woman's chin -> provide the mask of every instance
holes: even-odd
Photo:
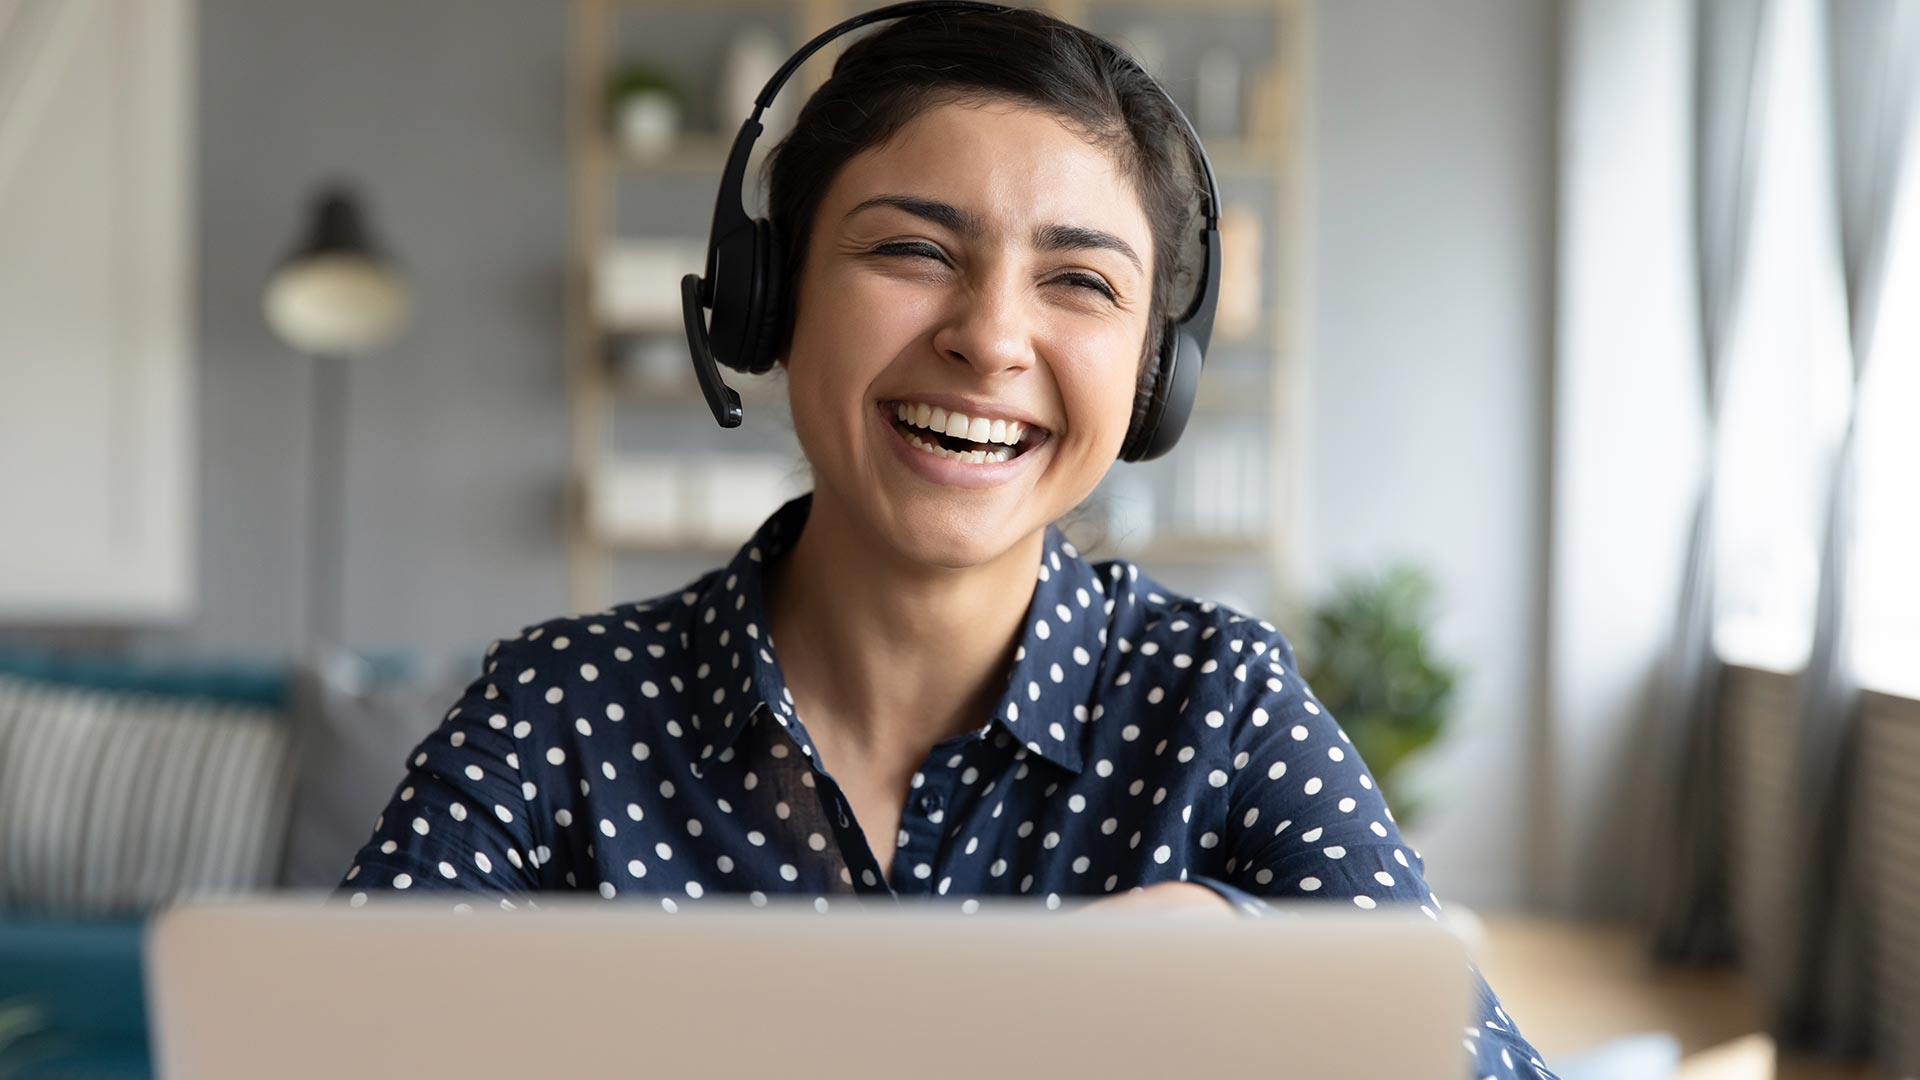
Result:
[[[892,546],[913,563],[953,570],[993,563],[1034,531],[1019,524],[1018,507],[1008,507],[1002,512],[981,513],[977,499],[961,500],[921,497],[894,504],[889,515]]]

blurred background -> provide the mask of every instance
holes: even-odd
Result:
[[[1094,558],[1129,557],[1167,584],[1274,620],[1374,770],[1438,893],[1486,918],[1489,981],[1562,1076],[1910,1076],[1920,1064],[1920,324],[1920,3],[1888,0],[1061,0],[1042,6],[1125,45],[1162,80],[1204,136],[1223,187],[1223,299],[1195,419],[1175,454],[1115,470],[1066,526]],[[668,592],[720,563],[776,505],[809,486],[777,377],[744,378],[745,427],[717,429],[690,376],[676,282],[700,266],[724,153],[766,77],[809,36],[868,5],[835,0],[0,0],[0,1058],[22,1075],[146,1075],[138,935],[153,907],[180,896],[333,885],[421,739],[479,669],[486,644],[550,616]],[[806,64],[769,114],[756,165],[847,39]]]

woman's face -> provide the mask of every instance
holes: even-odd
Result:
[[[786,362],[795,431],[813,469],[816,489],[905,556],[930,565],[963,568],[993,559],[1079,503],[1114,463],[1128,426],[1147,323],[1153,270],[1151,228],[1132,186],[1114,160],[1046,113],[1012,103],[938,105],[922,113],[890,141],[850,159],[832,183],[817,211],[797,289],[794,334]],[[915,441],[966,455],[943,458]],[[945,414],[943,434],[927,429]],[[968,418],[961,434],[953,413]]]

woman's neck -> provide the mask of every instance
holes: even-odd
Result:
[[[765,602],[779,661],[808,734],[864,761],[920,760],[932,744],[986,724],[1004,686],[1035,586],[1045,533],[1039,529],[990,562],[960,569],[925,565],[904,557],[817,489],[801,534],[787,555],[768,566]]]

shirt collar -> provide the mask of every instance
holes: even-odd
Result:
[[[990,717],[983,718],[983,735],[998,723],[1019,745],[1075,774],[1083,769],[1082,747],[1105,652],[1107,616],[1112,607],[1102,578],[1055,525],[1047,524],[1038,576],[1008,681]],[[701,763],[725,753],[760,711],[782,724],[810,759],[814,748],[796,714],[767,626],[764,601],[765,568],[788,552],[800,534],[813,500],[811,491],[788,501],[766,519],[721,571],[709,576],[704,587],[681,595],[691,609],[691,652],[696,664],[696,692],[725,691],[707,710],[721,714],[692,720],[702,739],[696,753]]]

